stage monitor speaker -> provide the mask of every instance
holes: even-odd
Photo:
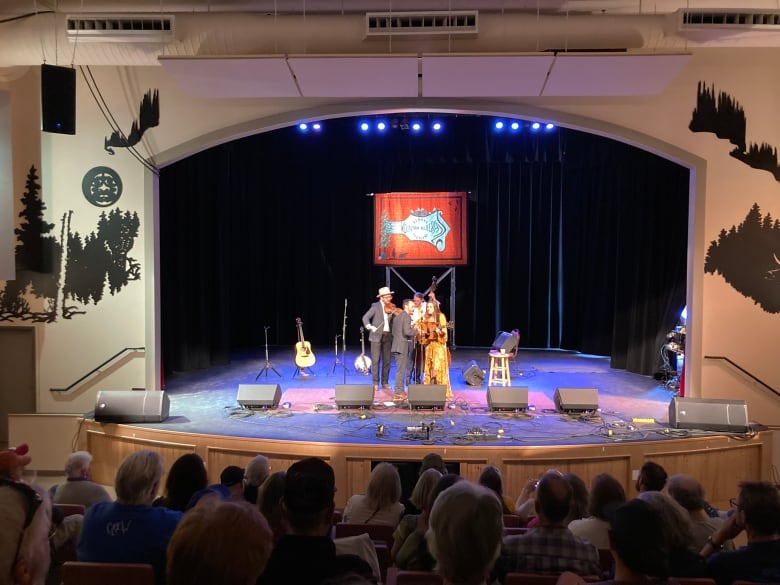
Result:
[[[709,399],[674,397],[669,406],[669,424],[672,428],[743,433],[749,431],[749,425],[746,402],[742,400]]]
[[[555,390],[554,397],[554,402],[557,410],[564,412],[579,412],[596,411],[598,408],[598,390],[594,388],[564,388],[560,387]]]
[[[278,407],[282,392],[279,384],[238,384],[237,402],[244,408],[253,409],[268,409]]]
[[[43,64],[41,68],[41,108],[42,130],[46,132],[72,135],[76,133],[75,127],[76,113],[76,70],[71,67],[62,67]]]
[[[408,387],[408,400],[409,404],[412,409],[444,409],[446,402],[446,385],[440,384],[410,384]]]
[[[491,350],[499,351],[503,349],[507,353],[514,351],[518,344],[518,339],[512,333],[500,331],[498,335],[491,346]]]
[[[142,422],[161,422],[168,418],[170,403],[167,393],[160,391],[115,390],[117,391],[97,391],[94,419],[100,422],[127,423]]]
[[[463,373],[463,378],[466,383],[471,386],[480,386],[484,383],[485,373],[483,369],[479,367],[476,361],[471,361],[468,367],[464,368]]]
[[[352,408],[372,408],[374,396],[373,386],[369,384],[335,384],[335,403],[339,409]]]
[[[528,406],[528,387],[494,386],[489,386],[487,394],[487,400],[490,411],[525,411]]]

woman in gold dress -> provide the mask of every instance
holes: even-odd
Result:
[[[424,373],[423,384],[442,384],[446,386],[446,399],[452,399],[453,395],[451,389],[449,374],[449,352],[447,346],[448,337],[447,322],[445,315],[441,311],[437,302],[429,302],[426,306],[426,312],[424,317],[418,321],[417,325],[420,341],[425,347]]]

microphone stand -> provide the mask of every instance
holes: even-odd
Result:
[[[346,344],[346,333],[347,311],[347,307],[348,303],[345,297],[344,311],[342,327],[342,352],[343,374],[343,383],[346,384],[347,365],[345,360]]]
[[[268,330],[271,326],[264,326],[265,340],[265,365],[256,376],[255,381],[263,374],[264,374],[268,377],[269,370],[273,371],[278,377],[282,377],[279,373],[273,366],[269,360],[268,341]]]

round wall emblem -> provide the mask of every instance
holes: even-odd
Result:
[[[113,169],[103,166],[99,166],[91,169],[85,174],[82,183],[82,191],[85,198],[92,204],[99,207],[106,207],[112,205],[117,202],[122,193],[122,182],[120,177]]]

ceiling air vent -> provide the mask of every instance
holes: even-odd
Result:
[[[90,15],[80,14],[67,16],[67,36],[71,41],[86,42],[146,43],[155,42],[167,42],[174,39],[174,17],[170,15],[155,14],[141,15],[122,14],[118,15]]]
[[[780,31],[780,10],[765,10],[757,11],[734,9],[724,10],[702,9],[682,9],[677,11],[678,17],[678,31],[693,31],[729,29],[763,31]]]
[[[439,35],[468,34],[473,35],[478,33],[478,11],[431,11],[427,12],[394,12],[366,13],[366,36],[411,35]]]

